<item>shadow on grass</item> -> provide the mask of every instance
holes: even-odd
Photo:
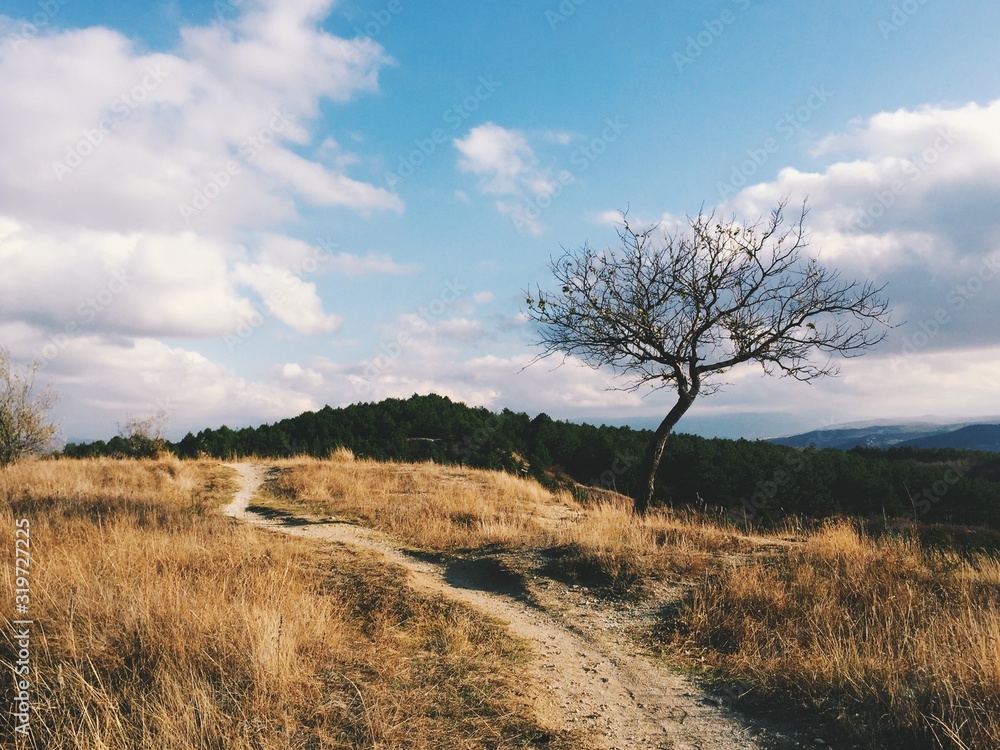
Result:
[[[246,512],[257,515],[269,521],[274,521],[285,527],[291,527],[314,526],[334,524],[347,522],[332,519],[312,520],[300,517],[286,511],[265,506],[255,505],[249,505]]]
[[[591,590],[593,594],[605,599],[626,600],[639,600],[645,595],[648,579],[625,566],[613,572],[602,561],[584,553],[577,545],[573,543],[546,549],[543,553],[545,560],[539,571],[542,575],[566,584],[583,586]]]
[[[444,571],[444,578],[451,585],[457,588],[482,591],[504,595],[526,604],[534,606],[527,587],[525,572],[506,559],[490,556],[485,557],[465,557],[451,560],[446,563]]]

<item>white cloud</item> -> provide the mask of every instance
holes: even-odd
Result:
[[[232,19],[183,28],[176,48],[152,54],[117,31],[98,27],[62,30],[53,26],[31,39],[6,40],[0,47],[0,95],[5,107],[0,128],[0,341],[22,361],[41,360],[45,377],[65,394],[58,411],[71,435],[109,435],[113,424],[97,425],[98,416],[152,413],[165,402],[175,429],[284,417],[317,405],[306,391],[320,389],[323,376],[305,364],[288,363],[256,382],[192,349],[168,345],[160,337],[209,339],[206,352],[265,311],[294,332],[321,336],[339,330],[342,318],[326,308],[312,275],[404,274],[415,269],[381,252],[356,253],[325,241],[314,244],[271,231],[277,223],[294,221],[302,206],[334,207],[360,214],[404,208],[398,195],[347,174],[368,156],[352,153],[330,136],[325,102],[345,103],[378,87],[378,75],[392,61],[372,39],[340,39],[321,28],[333,0],[246,0]],[[348,135],[354,149],[365,139]]]
[[[526,183],[534,183],[539,177],[537,170],[537,158],[522,132],[506,129],[490,122],[473,128],[464,138],[454,140],[454,144],[460,154],[459,166],[462,170],[480,176],[480,189],[487,194],[502,195],[516,193]]]
[[[287,269],[268,265],[252,264],[241,264],[236,267],[235,275],[239,282],[254,289],[260,297],[264,309],[297,332],[307,334],[334,333],[341,328],[343,321],[342,317],[324,312],[322,301],[316,292],[315,284],[304,280]]]
[[[461,317],[457,317],[441,321],[436,327],[438,334],[447,339],[458,342],[469,343],[476,341],[481,338],[484,332],[482,321]]]
[[[289,382],[288,378],[257,382],[246,379],[228,367],[189,350],[144,337],[128,338],[83,334],[55,346],[48,334],[25,324],[0,324],[0,335],[18,359],[27,360],[38,356],[44,350],[53,356],[44,359],[39,381],[50,384],[62,396],[53,413],[64,439],[109,437],[128,414],[145,415],[165,411],[170,435],[180,437],[186,431],[221,425],[240,426],[267,420],[275,420],[316,408],[319,401],[302,388],[310,382]]]
[[[319,142],[311,159],[312,126],[324,99],[343,102],[377,88],[378,72],[392,61],[371,39],[343,39],[324,32],[319,24],[333,5],[329,0],[261,0],[245,4],[237,19],[181,29],[181,42],[174,51],[146,53],[117,31],[99,27],[52,31],[0,47],[0,93],[7,114],[0,121],[0,252],[0,320],[24,320],[54,328],[150,336],[216,336],[232,330],[255,311],[240,284],[265,298],[282,288],[289,272],[301,278],[318,267],[343,275],[405,273],[414,270],[383,254],[319,251],[307,243],[265,231],[270,224],[294,218],[300,204],[343,207],[364,214],[377,209],[402,210],[401,199],[383,189],[351,178],[344,171],[355,159],[332,141]],[[288,291],[275,316],[298,332],[334,332],[341,318],[325,311],[313,284],[305,282]]]
[[[339,276],[351,277],[366,275],[404,275],[419,271],[419,265],[399,263],[386,253],[367,253],[363,255],[340,250],[340,245],[329,238],[319,239],[316,244],[279,234],[261,234],[255,256],[258,263],[288,268],[292,273],[303,277],[310,274],[331,272]]]
[[[459,153],[458,165],[461,170],[479,177],[478,187],[481,193],[498,197],[494,205],[500,213],[511,218],[515,226],[537,237],[544,232],[545,226],[540,220],[541,206],[546,205],[560,185],[553,178],[551,169],[542,167],[524,132],[509,130],[490,122],[471,129],[464,138],[455,139],[453,143]]]
[[[362,211],[403,208],[399,197],[305,158],[290,148],[310,145],[309,125],[324,98],[342,102],[376,87],[378,71],[391,61],[373,41],[339,39],[317,27],[331,3],[255,3],[235,22],[182,30],[183,44],[172,53],[142,53],[123,35],[101,27],[66,31],[37,37],[15,51],[7,44],[0,53],[0,91],[7,113],[0,125],[0,199],[8,213],[37,222],[55,222],[99,228],[175,231],[191,228],[216,231],[292,218],[299,200],[318,205],[342,206]],[[199,195],[210,197],[194,217],[181,215],[179,204],[197,205]]]
[[[900,326],[892,331],[889,340],[870,357],[894,356],[926,336],[925,329],[934,329],[925,346],[927,352],[992,345],[996,339],[994,320],[1000,319],[1000,217],[995,210],[1000,197],[1000,100],[983,105],[975,103],[956,107],[932,106],[879,114],[853,124],[848,132],[827,137],[816,148],[817,155],[834,157],[828,167],[809,173],[791,167],[781,170],[775,181],[749,186],[719,208],[720,214],[754,218],[768,213],[783,196],[791,196],[793,203],[808,198],[810,209],[807,225],[812,233],[810,251],[849,277],[869,278],[888,285],[886,292]]]
[[[549,131],[544,134],[547,141],[560,145],[568,145],[574,140],[574,136],[572,133],[564,131]]]
[[[241,252],[237,247],[188,233],[166,235],[157,233],[63,230],[42,233],[16,220],[0,217],[0,265],[5,269],[0,278],[0,320],[27,320],[59,330],[115,331],[126,334],[173,336],[213,336],[234,328],[240,319],[252,311],[251,304],[237,293],[228,275],[228,261]]]
[[[324,385],[325,379],[322,373],[315,369],[308,367],[303,367],[297,363],[286,363],[277,368],[278,377],[289,385],[311,389],[315,389]]]
[[[622,216],[620,210],[606,210],[597,213],[594,217],[595,222],[604,226],[620,226],[622,221]]]

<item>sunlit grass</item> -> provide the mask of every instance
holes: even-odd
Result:
[[[218,511],[235,489],[233,470],[210,463],[168,461],[50,461],[29,463],[0,469],[0,581],[12,592],[15,519],[29,518],[33,559],[31,586],[32,731],[35,748],[303,748],[408,747],[426,749],[531,747],[541,735],[525,702],[519,665],[524,650],[498,626],[458,605],[419,596],[406,585],[404,573],[374,556],[258,530],[223,517]],[[0,663],[9,677],[16,652],[9,622],[4,624]],[[1,745],[15,747],[11,715],[4,711]]]
[[[490,545],[523,546],[546,544],[551,540],[551,527],[545,510],[579,509],[566,493],[555,497],[536,482],[497,472],[438,466],[432,463],[412,464],[395,464],[351,460],[340,455],[336,461],[297,459],[276,463],[281,469],[271,488],[279,498],[292,501],[293,506],[316,513],[356,519],[418,547],[441,551],[476,548]]]
[[[819,709],[867,747],[909,746],[986,748],[1000,746],[1000,561],[980,554],[964,558],[953,552],[925,549],[912,539],[865,537],[852,524],[843,521],[829,524],[806,537],[803,543],[772,551],[767,559],[740,565],[718,565],[691,591],[674,634],[675,644],[696,651],[725,674],[752,684],[751,697],[764,703]]]
[[[643,594],[654,581],[673,583],[686,593],[679,614],[664,623],[662,641],[672,654],[752,687],[746,699],[766,705],[817,711],[834,720],[863,747],[1000,747],[1000,562],[994,557],[928,549],[913,538],[871,537],[849,521],[830,523],[809,532],[796,523],[778,537],[743,533],[724,522],[695,514],[656,510],[640,520],[631,514],[629,500],[609,493],[595,493],[599,501],[580,505],[565,494],[551,495],[531,480],[433,464],[389,465],[366,462],[287,461],[275,483],[285,503],[357,519],[417,546],[440,551],[493,548],[549,550],[559,572],[618,593]]]

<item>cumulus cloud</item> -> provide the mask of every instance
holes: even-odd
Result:
[[[955,107],[938,105],[878,114],[852,124],[846,132],[830,135],[817,144],[815,154],[830,161],[822,170],[807,172],[791,167],[781,170],[775,180],[746,187],[719,207],[719,213],[752,219],[767,214],[780,198],[790,196],[793,202],[809,198],[810,251],[848,276],[869,278],[886,286],[898,326],[888,341],[870,357],[896,356],[915,349],[934,351],[993,345],[996,339],[994,321],[1000,317],[1000,216],[995,212],[1000,196],[1000,100],[985,104],[974,103]]]
[[[531,234],[540,235],[545,226],[538,220],[537,209],[532,203],[540,196],[549,196],[558,188],[550,169],[541,167],[535,152],[528,142],[526,134],[520,131],[507,129],[490,122],[471,129],[464,138],[455,139],[453,143],[459,154],[458,166],[462,171],[479,176],[478,189],[484,194],[498,197],[495,203],[497,210],[510,217],[517,227],[527,229]]]
[[[312,389],[317,389],[325,384],[325,379],[322,373],[316,369],[309,367],[303,367],[297,363],[285,363],[277,368],[277,372],[279,379],[290,385]]]
[[[333,333],[339,330],[344,320],[340,316],[324,312],[322,301],[318,295],[314,283],[305,281],[285,268],[258,264],[239,264],[236,269],[236,277],[241,283],[254,289],[259,296],[265,310],[297,332],[307,334]]]
[[[353,179],[342,171],[349,158],[332,168],[307,157],[312,136],[308,127],[324,99],[342,102],[377,87],[378,71],[391,62],[379,45],[368,39],[342,39],[324,32],[319,25],[332,3],[300,0],[288,3],[255,1],[237,19],[182,29],[180,46],[172,52],[145,53],[119,32],[100,27],[44,33],[32,38],[13,38],[0,47],[0,95],[8,106],[0,125],[0,194],[4,215],[0,243],[6,291],[0,314],[64,325],[90,288],[99,289],[116,270],[129,274],[131,284],[101,316],[101,325],[124,332],[158,335],[214,335],[248,313],[250,304],[235,291],[231,265],[244,255],[222,237],[294,217],[299,203],[344,207],[364,213],[376,209],[401,210],[400,198],[382,189]],[[330,263],[346,274],[407,272],[387,256],[341,253]],[[315,300],[307,323],[299,312],[296,325],[328,331],[332,318],[317,312]],[[281,244],[275,236],[261,234],[259,244]],[[264,278],[258,271],[253,285],[259,292]]]
[[[120,33],[101,27],[53,33],[0,49],[0,93],[9,112],[0,124],[0,197],[8,213],[33,220],[58,221],[96,228],[176,230],[192,227],[215,230],[292,218],[296,201],[364,210],[402,208],[397,196],[309,160],[292,149],[310,145],[309,121],[317,115],[322,99],[345,100],[376,87],[378,71],[390,61],[372,40],[345,40],[323,32],[317,25],[331,3],[256,3],[236,20],[183,29],[181,46],[173,52],[144,53]]]
[[[366,216],[375,211],[402,211],[400,197],[347,173],[366,156],[353,153],[327,135],[316,137],[326,101],[342,105],[378,87],[378,73],[393,62],[381,47],[369,38],[342,39],[321,28],[333,0],[249,0],[227,17],[182,29],[175,48],[152,53],[118,31],[106,28],[60,29],[52,25],[32,37],[16,34],[21,25],[8,19],[2,27],[14,34],[0,43],[0,95],[6,107],[0,126],[0,340],[24,358],[40,360],[56,386],[67,392],[60,410],[72,424],[83,422],[85,410],[150,413],[152,394],[177,401],[179,418],[207,422],[284,416],[315,405],[299,388],[318,385],[308,370],[286,366],[267,380],[255,383],[192,349],[175,347],[159,339],[208,339],[207,351],[265,311],[280,324],[305,335],[331,335],[340,329],[342,316],[326,309],[313,275],[403,274],[415,269],[379,252],[358,253],[320,240],[319,246],[272,231],[310,206],[337,208]]]
[[[244,377],[225,365],[211,360],[197,352],[146,337],[125,337],[88,333],[62,339],[23,323],[0,324],[0,340],[4,340],[18,359],[42,356],[42,378],[62,395],[55,412],[63,439],[108,438],[128,414],[145,415],[164,412],[168,419],[168,433],[177,439],[186,431],[224,424],[244,425],[251,421],[274,420],[317,407],[317,400],[298,383],[282,377],[257,382]]]
[[[88,330],[140,335],[183,336],[214,336],[232,328],[253,309],[236,290],[229,276],[227,260],[240,253],[237,247],[190,233],[170,234],[65,229],[46,233],[8,217],[0,217],[0,265],[5,269],[0,278],[0,320],[24,320],[56,329]]]
[[[501,195],[516,192],[525,181],[531,181],[536,175],[537,159],[524,134],[518,131],[508,130],[491,122],[474,128],[463,138],[454,140],[454,144],[460,154],[459,167],[480,177],[479,187],[484,193]]]

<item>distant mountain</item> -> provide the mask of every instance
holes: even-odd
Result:
[[[773,443],[796,447],[833,448],[847,451],[855,447],[890,448],[896,446],[925,447],[946,447],[1000,452],[1000,424],[961,423],[957,424],[937,424],[928,422],[893,424],[867,424],[863,426],[842,426],[812,431],[796,435],[770,439]]]
[[[984,451],[1000,452],[1000,424],[977,424],[960,428],[951,432],[935,434],[903,441],[900,445],[925,448],[935,448],[946,447]]]

